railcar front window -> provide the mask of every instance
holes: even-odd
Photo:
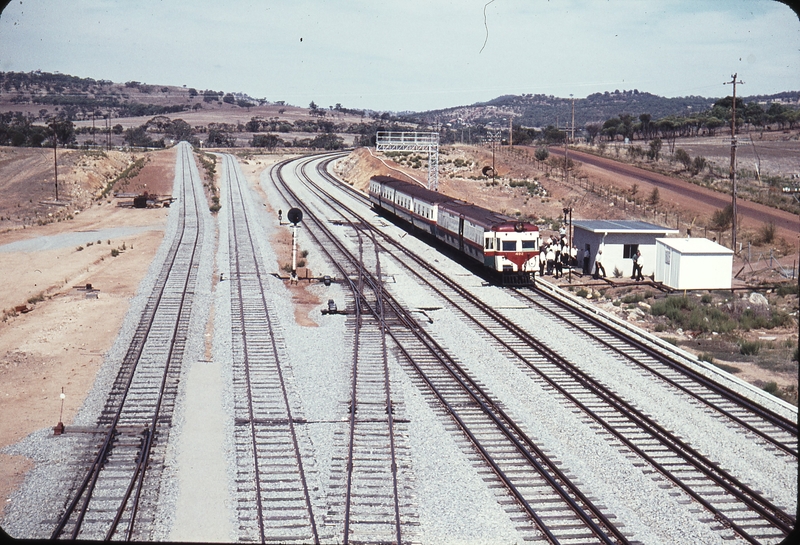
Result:
[[[505,251],[516,251],[516,241],[511,240],[513,241],[503,241],[502,244],[502,250]]]
[[[535,250],[535,240],[523,240],[522,243],[522,249],[525,250]]]

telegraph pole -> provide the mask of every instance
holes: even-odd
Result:
[[[59,199],[58,190],[57,155],[57,129],[56,120],[54,119],[50,125],[52,132],[54,151],[54,169],[55,191],[55,200],[57,203]]]
[[[737,187],[735,167],[736,149],[736,85],[745,83],[742,81],[737,81],[737,72],[731,76],[732,80],[723,84],[733,84],[732,116],[731,123],[731,156],[729,178],[730,176],[732,191],[732,249],[736,254],[737,232]]]
[[[572,94],[570,94],[570,95],[572,102],[572,115],[571,134],[570,143],[574,143],[574,138],[575,120],[574,99]]]

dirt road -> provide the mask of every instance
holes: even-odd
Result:
[[[662,202],[671,202],[683,210],[694,212],[701,216],[708,217],[717,209],[722,209],[731,202],[730,196],[678,179],[605,158],[574,150],[569,150],[570,159],[582,162],[585,166],[600,169],[619,177],[620,185],[629,186],[638,183],[643,194],[647,194],[649,187],[658,187]],[[737,210],[740,221],[740,227],[746,227],[754,230],[771,221],[777,227],[777,236],[785,238],[790,244],[795,240],[795,247],[800,228],[800,218],[794,214],[742,199],[737,199]],[[564,148],[550,146],[549,150],[553,155],[564,156]]]

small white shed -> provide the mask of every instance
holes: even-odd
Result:
[[[669,287],[680,290],[701,289],[730,289],[732,285],[732,271],[733,251],[712,241],[705,238],[661,238],[656,240],[656,258],[655,281],[660,282]]]

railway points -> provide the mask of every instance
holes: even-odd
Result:
[[[219,411],[228,411],[226,429],[229,458],[231,539],[322,543],[478,541],[556,543],[779,543],[794,525],[797,497],[797,411],[760,402],[755,392],[720,375],[704,372],[698,362],[608,318],[596,315],[547,282],[533,288],[500,288],[477,277],[425,241],[374,213],[367,196],[335,180],[327,170],[338,154],[288,160],[262,172],[259,186],[272,210],[302,210],[304,228],[296,234],[318,281],[291,285],[272,274],[282,266],[274,246],[283,226],[259,201],[233,155],[221,154],[218,271],[226,271],[213,296],[215,319],[210,362],[219,362],[226,385]],[[167,535],[170,518],[160,518],[176,501],[155,470],[142,483],[145,509],[131,536],[149,538]],[[291,301],[293,290],[305,290],[317,297],[323,312],[333,300],[337,310],[309,327],[298,324]],[[143,434],[161,445],[170,436],[160,429]],[[123,428],[120,439],[135,437],[136,430]]]

